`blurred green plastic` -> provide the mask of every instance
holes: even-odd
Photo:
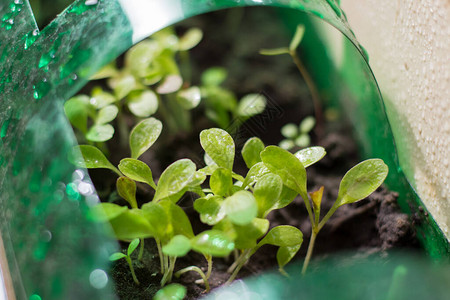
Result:
[[[382,157],[393,171],[388,181],[393,189],[402,192],[411,190],[398,167],[394,143],[377,85],[367,64],[364,50],[358,43],[347,23],[344,15],[334,0],[101,0],[78,0],[41,31],[37,27],[27,0],[0,0],[0,231],[5,247],[17,299],[113,299],[112,285],[107,273],[109,255],[116,250],[117,244],[105,236],[108,229],[90,221],[87,212],[98,200],[86,171],[77,169],[66,160],[70,150],[76,143],[73,132],[64,114],[63,103],[86,84],[91,75],[139,41],[162,28],[189,17],[220,9],[242,6],[273,6],[281,9],[285,21],[293,26],[301,21],[308,25],[304,47],[306,60],[324,94],[333,95],[328,102],[340,103],[345,98],[351,102],[343,104],[354,118],[356,132],[360,139],[364,156]],[[348,39],[346,43],[345,69],[333,70],[321,43],[316,39],[310,22],[311,16],[316,16],[340,30]],[[448,257],[448,243],[432,219],[424,217],[420,233],[429,253],[436,258]],[[328,282],[317,279],[313,284],[319,289]],[[341,82],[352,84],[342,88]],[[403,206],[407,209],[408,203],[403,199]],[[411,206],[418,207],[419,200]]]

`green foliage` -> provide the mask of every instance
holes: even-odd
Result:
[[[138,246],[140,242],[140,240],[139,239],[135,239],[130,242],[130,243],[127,249],[127,253],[126,254],[119,252],[111,254],[109,258],[110,261],[115,261],[120,259],[125,258],[129,266],[134,282],[138,285],[140,284],[135,274],[135,273],[132,262],[131,256],[134,251]]]
[[[299,147],[301,148],[308,147],[311,143],[311,139],[309,135],[315,125],[315,117],[309,116],[304,119],[298,126],[292,123],[287,124],[282,127],[281,132],[285,139],[280,142],[279,146],[284,149],[289,150],[295,147]]]
[[[180,284],[172,283],[159,290],[153,298],[153,300],[181,300],[185,298],[187,290],[184,286]]]

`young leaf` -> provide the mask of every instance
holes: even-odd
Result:
[[[195,187],[193,188],[200,186],[206,179],[206,174],[200,170],[197,170],[194,174],[194,175],[191,180],[188,184],[188,187]]]
[[[136,183],[132,180],[126,177],[121,177],[117,179],[116,185],[118,194],[123,198],[130,204],[132,208],[137,208],[136,193]]]
[[[97,148],[93,146],[87,145],[83,145],[79,146],[75,146],[72,150],[72,152],[69,157],[70,161],[77,166],[90,169],[99,168],[104,168],[112,170],[116,172],[119,172],[108,160],[102,152]],[[77,154],[81,151],[81,156]]]
[[[105,124],[103,125],[95,125],[89,129],[89,130],[86,134],[86,139],[93,142],[104,142],[109,140],[113,137],[114,131],[114,127],[109,124]]]
[[[201,92],[199,88],[195,86],[194,86],[187,89],[181,90],[177,93],[177,100],[178,102],[184,109],[189,110],[194,108],[198,106],[201,100]]]
[[[257,182],[260,178],[266,174],[270,173],[270,171],[263,162],[259,162],[252,166],[246,176],[244,181],[242,185],[243,188],[245,188],[252,185]]]
[[[383,183],[388,173],[388,166],[380,159],[370,159],[365,161],[364,161],[355,166],[347,172],[340,183],[339,192],[336,202],[339,206],[359,201],[370,195],[373,192]]]
[[[283,187],[283,182],[280,176],[270,173],[262,177],[256,184],[254,188],[254,196],[256,200],[258,207],[258,217],[266,217],[280,199]]]
[[[212,67],[203,72],[201,79],[202,84],[206,86],[218,86],[222,83],[224,82],[228,75],[226,69],[221,67]]]
[[[118,166],[119,170],[126,176],[131,179],[136,181],[146,183],[156,190],[156,186],[152,176],[152,172],[149,166],[143,162],[135,159],[130,158],[126,158],[121,160]]]
[[[122,253],[116,252],[118,253],[112,253],[114,254],[110,255],[109,260],[111,261],[115,261],[126,257],[126,255]]]
[[[298,25],[294,36],[291,42],[289,47],[289,51],[295,51],[298,47],[302,40],[304,35],[305,29],[304,25]]]
[[[199,44],[203,37],[203,33],[201,29],[197,28],[190,28],[180,39],[178,45],[179,51],[184,51],[189,50],[193,48]]]
[[[125,73],[123,73],[108,80],[108,85],[112,88],[117,99],[122,99],[128,95],[131,91],[136,90],[142,88],[142,86],[137,82],[135,77],[133,75],[123,72]]]
[[[168,217],[169,223],[172,225],[167,227],[165,231],[169,231],[169,237],[171,238],[176,235],[183,235],[191,239],[194,235],[190,221],[183,209],[171,201],[163,200],[158,203],[165,211]],[[169,230],[170,227],[173,230]],[[164,240],[163,243],[164,245]]]
[[[118,110],[117,106],[113,105],[108,105],[99,110],[96,120],[96,124],[100,125],[108,123],[112,121],[116,118],[117,115],[119,110]]]
[[[115,66],[114,62],[111,63],[105,66],[92,76],[91,76],[89,80],[95,80],[107,78],[115,76],[119,73],[118,72]]]
[[[271,56],[273,56],[285,54],[289,54],[289,49],[285,47],[281,48],[269,49],[262,49],[258,52],[262,55]]]
[[[311,144],[311,140],[308,134],[302,134],[296,138],[294,142],[296,146],[303,148],[309,146]]]
[[[161,84],[157,87],[156,91],[160,94],[168,94],[173,93],[177,91],[182,87],[183,81],[182,77],[179,75],[175,74],[171,74],[171,75],[166,76]]]
[[[163,253],[166,255],[174,257],[181,257],[186,255],[191,249],[191,244],[190,240],[186,237],[182,235],[176,235],[170,240],[168,244],[164,245],[162,248]]]
[[[149,90],[145,90],[141,91],[135,91],[130,93],[127,98],[127,105],[129,109],[135,116],[140,117],[148,117],[152,115],[157,111],[158,107],[158,100],[157,96],[153,91]]]
[[[324,188],[323,185],[320,189],[314,192],[309,193],[312,200],[314,211],[316,211],[320,212],[321,205],[323,194]]]
[[[281,128],[281,134],[286,138],[291,139],[295,138],[298,134],[298,126],[292,123],[288,123]]]
[[[258,244],[259,247],[263,245],[268,244],[277,246],[282,247],[289,247],[299,245],[301,245],[303,241],[303,236],[302,232],[298,229],[292,226],[286,225],[281,225],[271,229],[269,232]]]
[[[100,222],[104,222],[108,221],[117,217],[123,213],[128,210],[127,207],[121,206],[111,203],[101,203],[92,207],[91,207],[89,215],[94,221]]]
[[[127,210],[126,212],[109,221],[114,231],[116,238],[120,240],[132,240],[136,238],[145,238],[153,236],[153,232],[152,228],[149,223],[139,210]]]
[[[317,162],[323,158],[326,154],[326,152],[324,148],[319,146],[314,146],[316,147],[311,147],[300,150],[294,154],[300,161],[305,168],[306,168]]]
[[[89,100],[92,105],[98,109],[100,109],[117,101],[119,100],[113,95],[107,92],[103,91],[101,87],[95,87],[92,91],[92,96],[90,100]]]
[[[148,71],[150,65],[152,61],[154,61],[155,57],[160,50],[160,47],[156,41],[150,40],[145,40],[134,46],[125,53],[125,62],[126,68],[130,70],[133,74],[139,77],[144,77]]]
[[[167,214],[165,209],[158,203],[151,202],[143,205],[141,209],[143,215],[149,223],[151,227],[155,237],[161,240],[165,240],[168,233],[169,224],[170,220]]]
[[[224,257],[228,255],[233,251],[234,247],[234,243],[224,232],[217,230],[211,230],[205,231],[192,238],[191,241],[192,249],[203,254],[210,255],[218,257]]]
[[[133,240],[129,245],[127,251],[127,255],[130,256],[131,256],[131,255],[138,246],[140,242],[140,239],[137,238]]]
[[[315,118],[311,116],[308,116],[300,123],[299,128],[300,132],[303,133],[309,133],[314,127],[316,123]]]
[[[241,225],[245,225],[250,223],[257,215],[258,206],[254,197],[253,194],[247,191],[239,191],[227,198],[226,198],[223,204],[224,209],[227,216],[233,224]]]
[[[64,111],[70,122],[73,126],[83,132],[87,132],[88,109],[89,101],[89,97],[85,95],[80,95],[72,98],[67,101],[64,105]]]
[[[249,249],[254,248],[257,244],[257,240],[267,233],[270,224],[267,219],[258,218],[254,218],[249,224],[241,226],[239,225],[234,225],[234,230],[237,236],[234,240],[236,249]]]
[[[242,151],[242,156],[246,164],[249,169],[255,165],[256,163],[261,162],[260,153],[264,150],[265,146],[263,142],[258,138],[254,137],[250,139],[244,144]]]
[[[210,128],[212,129],[203,130],[200,134],[200,141],[202,146],[205,151],[218,166],[231,170],[232,170],[234,161],[235,151],[235,145],[233,140],[231,136],[224,130],[216,128]]]
[[[162,130],[162,122],[154,118],[148,118],[138,123],[133,129],[130,134],[130,140],[131,156],[136,159],[151,147],[156,140],[159,136]]]
[[[158,183],[153,201],[155,202],[175,194],[179,192],[189,184],[194,175],[196,171],[196,166],[191,160],[187,159],[182,159],[173,163],[162,173]]]
[[[282,246],[278,249],[277,254],[277,260],[280,270],[283,270],[283,267],[294,257],[301,247],[301,243],[297,245],[293,246]]]
[[[237,112],[238,116],[245,117],[251,117],[261,113],[265,110],[266,105],[267,101],[266,97],[260,94],[249,94],[245,96],[239,101]]]
[[[274,146],[268,146],[265,150],[261,152],[261,158],[264,163],[270,171],[278,175],[282,178],[283,182],[286,186],[300,194],[305,201],[309,200],[307,196],[306,179],[306,171],[304,167],[300,161],[294,155],[287,151],[278,147]]]
[[[205,197],[195,200],[194,204],[194,208],[200,215],[201,222],[211,225],[215,225],[225,217],[225,212],[222,208],[223,198],[219,196],[212,196],[210,194]]]
[[[214,171],[210,178],[210,187],[214,194],[220,196],[225,196],[230,194],[233,183],[232,180],[232,175],[230,170],[228,169],[223,168],[219,168]]]
[[[187,291],[186,287],[180,284],[174,283],[172,283],[159,290],[158,291],[154,297],[153,300],[181,300],[185,298]]]

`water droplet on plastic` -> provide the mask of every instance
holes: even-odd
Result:
[[[43,97],[49,92],[51,88],[51,84],[45,79],[44,80],[32,86],[34,91],[33,96],[36,100],[40,100]]]
[[[25,43],[24,48],[27,49],[35,42],[39,35],[39,31],[40,30],[36,29],[26,34],[25,39]]]
[[[12,118],[10,118],[6,120],[3,124],[0,131],[0,137],[2,138],[6,137],[8,130],[11,119]]]

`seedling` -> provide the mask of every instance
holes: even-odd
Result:
[[[302,148],[308,147],[310,145],[311,141],[309,134],[315,125],[315,121],[314,117],[309,116],[304,119],[299,126],[292,123],[287,124],[282,127],[281,132],[285,139],[280,142],[279,145],[282,148],[286,150],[290,150],[296,146]]]
[[[129,245],[127,249],[127,254],[125,254],[121,252],[114,253],[109,257],[110,261],[115,261],[120,259],[125,258],[129,266],[134,282],[138,285],[140,284],[135,274],[134,268],[133,267],[132,260],[131,256],[132,254],[139,244],[139,239],[134,239]]]

